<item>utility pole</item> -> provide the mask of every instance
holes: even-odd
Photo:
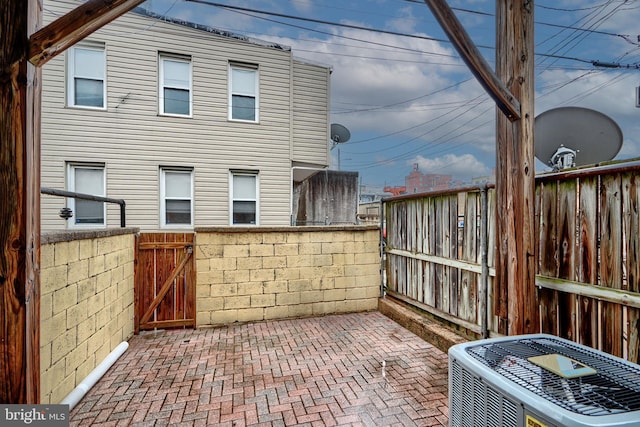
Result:
[[[496,0],[496,22],[497,34],[496,65],[497,69],[494,73],[479,52],[445,0],[424,0],[427,4],[468,67],[497,105],[496,142],[496,202],[498,207],[496,220],[497,250],[496,259],[495,310],[499,319],[498,332],[510,335],[539,332],[539,321],[537,291],[535,285],[536,264],[535,213],[535,168],[533,134],[534,122],[534,61],[533,0]]]
[[[496,119],[496,202],[498,207],[496,222],[496,284],[498,299],[499,332],[511,335],[540,332],[537,288],[535,283],[537,252],[536,242],[535,211],[534,102],[535,89],[534,78],[534,0],[496,0],[496,74],[505,83],[508,89],[521,103],[520,120],[513,122],[498,112]]]

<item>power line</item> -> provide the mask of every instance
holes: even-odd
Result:
[[[615,33],[603,31],[582,28],[538,21],[534,21],[534,24],[538,25],[565,29],[581,31],[589,33],[620,37],[631,43],[628,35],[623,35]],[[451,7],[451,9],[461,12],[490,17],[495,17],[495,14],[486,12],[457,7]],[[581,9],[564,9],[542,6],[535,4],[536,7],[553,10],[564,11],[578,11],[596,9],[606,5],[604,2],[603,5],[594,6]],[[424,0],[401,0],[406,2],[420,4],[424,4]]]
[[[297,20],[353,29],[378,33],[393,35],[403,37],[414,38],[443,43],[450,43],[449,40],[431,37],[385,30],[369,28],[361,26],[311,18],[307,18],[298,16],[243,7],[230,5],[204,0],[185,0],[188,2],[207,5],[235,11],[248,15],[258,19],[263,19],[283,25],[294,27],[338,37],[350,39],[373,44],[384,45],[391,48],[416,51],[413,49],[408,49],[401,46],[396,46],[377,43],[369,40],[362,40],[321,31],[306,27],[302,27],[292,24],[268,19],[250,14],[249,12]],[[601,61],[584,59],[559,55],[552,55],[541,53],[537,53],[534,55],[545,57],[568,60],[591,64],[596,67]],[[640,68],[640,65],[634,64],[624,65],[620,64],[617,68]],[[480,45],[476,47],[495,50],[493,46]]]
[[[408,144],[421,138],[441,128],[450,123],[449,121],[444,121],[432,128],[431,128],[424,132],[399,143],[395,143],[392,147],[386,147],[376,151],[367,151],[368,154],[386,151],[391,149],[396,150],[401,146]],[[406,129],[400,132],[395,133],[401,133],[436,121],[452,114],[463,107],[457,107],[453,108],[439,116],[432,118],[424,122]],[[462,115],[471,110],[488,101],[487,97],[485,95],[481,95],[469,101],[467,110],[461,113],[455,113],[458,115]],[[435,138],[430,144],[438,140],[440,138]],[[482,98],[485,98],[479,101],[477,101]],[[414,150],[407,153],[412,153]],[[418,150],[423,149],[419,147]]]
[[[382,57],[378,57],[359,55],[347,54],[332,52],[323,52],[315,50],[303,49],[296,47],[295,49],[296,53],[299,52],[308,52],[316,54],[324,55],[339,56],[363,59],[369,59],[379,61],[390,61],[402,63],[428,64],[433,65],[441,65],[459,67],[467,67],[462,63],[447,63],[441,62],[425,61],[406,59],[394,58]],[[450,57],[457,58],[455,56],[451,55],[445,55]]]
[[[544,9],[556,11],[575,12],[580,11],[591,10],[599,8],[607,4],[605,3],[601,3],[603,4],[588,7],[580,8],[562,8],[547,6],[536,4],[535,6],[539,8]]]
[[[600,26],[604,22],[616,13],[616,12],[623,4],[618,5],[612,11],[607,11],[606,8],[614,2],[614,0],[610,0],[600,8],[595,10],[584,18],[588,18],[583,26],[588,25],[587,29],[591,30]],[[556,44],[558,47],[555,52],[560,52],[564,47],[566,52],[576,47],[587,37],[587,33],[576,31],[578,30],[573,30],[571,37],[565,38],[564,42],[560,45],[560,43]],[[593,66],[597,66],[595,62]],[[605,16],[598,16],[602,14]],[[609,68],[615,68],[614,66]]]
[[[442,140],[447,136],[456,131],[461,130],[464,126],[459,126],[433,139],[428,143],[412,149],[403,153],[398,154],[386,160],[387,162],[391,162],[399,160],[407,159],[419,153],[425,153],[426,150],[432,150],[436,147],[440,146],[457,137],[468,133],[480,127],[485,125],[490,122],[484,122],[479,125],[458,135],[455,135],[447,139]],[[450,123],[448,120],[443,122],[421,134],[387,148],[376,151],[378,152],[390,150],[396,150],[399,146],[404,145],[417,140],[430,133],[434,132]],[[466,110],[461,112],[457,112],[460,108],[455,109],[441,115],[430,120],[426,123],[441,119],[454,113],[459,117],[475,109],[479,106],[489,101],[486,98],[478,102],[473,103],[467,106]],[[465,122],[465,126],[469,124],[473,121],[482,116],[494,108],[493,106],[481,111],[473,118]],[[374,167],[378,162],[364,163],[360,168],[363,169]],[[473,101],[482,98],[482,95],[477,97]]]
[[[428,97],[444,91],[458,86],[474,79],[470,78],[465,80],[452,84],[448,86],[414,98],[381,106],[377,106],[369,108],[347,111],[342,111],[341,114],[351,113],[370,112],[376,110],[386,109],[390,107],[396,106],[409,103],[414,101]]]
[[[346,28],[369,31],[385,34],[434,41],[442,43],[448,43],[449,41],[445,39],[440,39],[432,37],[404,33],[388,30],[374,29],[351,24],[340,23],[312,18],[307,18],[275,12],[265,11],[256,9],[230,5],[204,0],[185,0],[188,2],[213,6],[232,10],[256,13],[290,19],[327,25],[338,26]],[[491,48],[486,46],[482,46],[480,47]]]
[[[557,42],[552,47],[553,53],[559,53],[564,47],[566,52],[570,51],[571,47],[567,47],[570,43],[580,37],[585,38],[587,33],[583,33],[576,29],[572,29],[570,35]],[[579,28],[582,29],[587,24],[597,17],[602,11],[606,7],[611,4],[612,0],[607,0],[607,2],[596,8],[586,15],[576,20],[571,27],[574,28],[579,23],[584,21],[586,24],[581,24]],[[562,30],[556,33],[538,44],[542,45],[551,40],[558,37],[567,30],[564,27]],[[558,60],[553,60],[549,66],[555,64]],[[574,47],[581,42],[579,41],[574,44]],[[546,62],[546,57],[542,62],[542,63]],[[590,27],[593,28],[593,23]]]

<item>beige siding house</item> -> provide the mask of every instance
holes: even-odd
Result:
[[[329,159],[329,90],[331,68],[294,59],[291,48],[244,37],[189,23],[162,19],[140,9],[121,17],[46,64],[43,70],[42,133],[42,186],[126,200],[127,225],[146,230],[182,230],[205,226],[250,225],[278,226],[290,224],[294,183],[309,175],[310,170],[327,168]],[[119,206],[42,195],[42,230],[115,227],[119,225]],[[73,0],[45,1],[45,23],[81,4]],[[59,216],[60,208],[71,207],[75,216],[66,221]]]

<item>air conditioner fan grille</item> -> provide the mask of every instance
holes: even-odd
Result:
[[[640,367],[611,358],[599,352],[551,338],[524,338],[511,341],[491,342],[468,347],[466,351],[473,357],[499,374],[532,392],[572,412],[590,416],[610,415],[640,410]],[[565,378],[544,369],[528,361],[528,357],[559,353],[596,370],[596,374],[573,378]]]

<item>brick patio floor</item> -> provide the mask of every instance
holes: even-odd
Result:
[[[280,426],[300,425],[319,426],[349,425],[356,426],[430,426],[448,425],[447,381],[447,355],[378,312],[371,312],[302,319],[242,324],[210,329],[151,332],[133,337],[127,351],[71,412],[71,426],[247,426],[251,425]]]

